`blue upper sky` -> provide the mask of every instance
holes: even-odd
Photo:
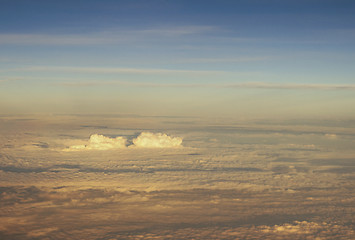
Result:
[[[129,29],[165,25],[174,26],[193,25],[211,25],[223,27],[243,33],[249,33],[255,35],[262,35],[281,34],[281,31],[297,33],[308,30],[353,29],[355,1],[347,0],[301,0],[297,1],[279,0],[229,0],[214,1],[208,0],[174,1],[154,0],[150,1],[128,0],[124,1],[120,0],[77,0],[73,1],[37,0],[33,1],[23,0],[2,0],[0,9],[1,31],[6,33],[29,32],[58,32],[62,33],[73,32],[90,32],[104,29],[117,28]]]
[[[71,101],[80,92],[83,102],[102,102],[113,89],[127,93],[142,91],[148,87],[151,94],[146,96],[153,106],[158,100],[154,93],[165,91],[174,101],[171,106],[179,106],[179,91],[191,91],[190,100],[202,106],[205,100],[201,93],[212,92],[216,98],[227,100],[224,89],[232,88],[244,94],[255,89],[271,89],[281,94],[283,89],[316,90],[346,90],[345,95],[352,96],[354,87],[355,37],[355,2],[348,0],[309,0],[305,1],[269,0],[214,1],[210,0],[171,1],[167,0],[125,0],[77,0],[73,1],[35,0],[0,0],[0,86],[4,92],[1,106],[7,111],[15,106],[18,111],[22,111],[25,99],[37,95],[39,101],[60,102],[63,96]],[[96,99],[89,99],[93,91],[93,85],[101,90]],[[133,107],[121,111],[140,111]],[[65,111],[67,105],[57,111]],[[124,100],[116,96],[115,101]],[[27,93],[20,92],[23,87]],[[136,106],[141,102],[137,99]]]

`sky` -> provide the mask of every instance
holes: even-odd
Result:
[[[173,1],[163,0],[141,1],[85,0],[67,1],[37,0],[33,1],[17,0],[0,0],[0,114],[42,113],[109,113],[175,116],[209,116],[258,117],[302,117],[354,117],[355,87],[353,64],[355,60],[355,2],[346,0],[334,0],[282,1],[278,0],[220,1]]]
[[[350,239],[354,236],[355,178],[355,0],[82,0],[0,0],[0,239],[145,239],[154,237],[165,239],[228,239],[232,238],[251,239]]]

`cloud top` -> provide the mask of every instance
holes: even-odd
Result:
[[[91,135],[87,145],[75,145],[70,147],[69,150],[104,150],[120,148],[125,148],[127,142],[126,138],[122,137],[110,138],[102,135],[96,134],[92,134],[94,135]]]
[[[141,148],[174,148],[181,147],[182,142],[182,138],[169,136],[167,134],[161,133],[142,132],[138,137],[133,139],[132,142],[133,144],[129,145],[128,147]],[[121,136],[114,138],[107,137],[103,135],[95,134],[91,135],[87,144],[77,145],[73,145],[63,151],[72,151],[95,150],[123,149],[127,147],[127,140],[126,138]]]
[[[132,146],[140,148],[174,148],[182,146],[182,138],[178,137],[172,137],[165,134],[160,133],[142,132],[137,138],[133,139],[133,144]]]

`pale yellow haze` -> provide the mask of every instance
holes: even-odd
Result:
[[[32,92],[31,88],[24,87],[16,89],[16,97],[12,91],[4,91],[0,97],[0,109],[3,114],[62,113],[77,114],[134,114],[150,116],[198,116],[213,117],[217,116],[236,117],[278,118],[313,117],[354,117],[355,94],[353,90],[340,90],[334,89],[330,90],[318,89],[251,89],[204,87],[124,87],[118,86],[65,88],[58,86],[54,86]]]

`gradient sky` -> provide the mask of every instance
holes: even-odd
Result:
[[[302,1],[268,0],[202,1],[196,0],[184,1],[154,0],[150,1],[92,0],[61,1],[47,0],[0,0],[0,113],[129,113],[147,115],[196,115],[252,117],[355,117],[353,107],[355,103],[355,2],[343,0],[312,0]]]

